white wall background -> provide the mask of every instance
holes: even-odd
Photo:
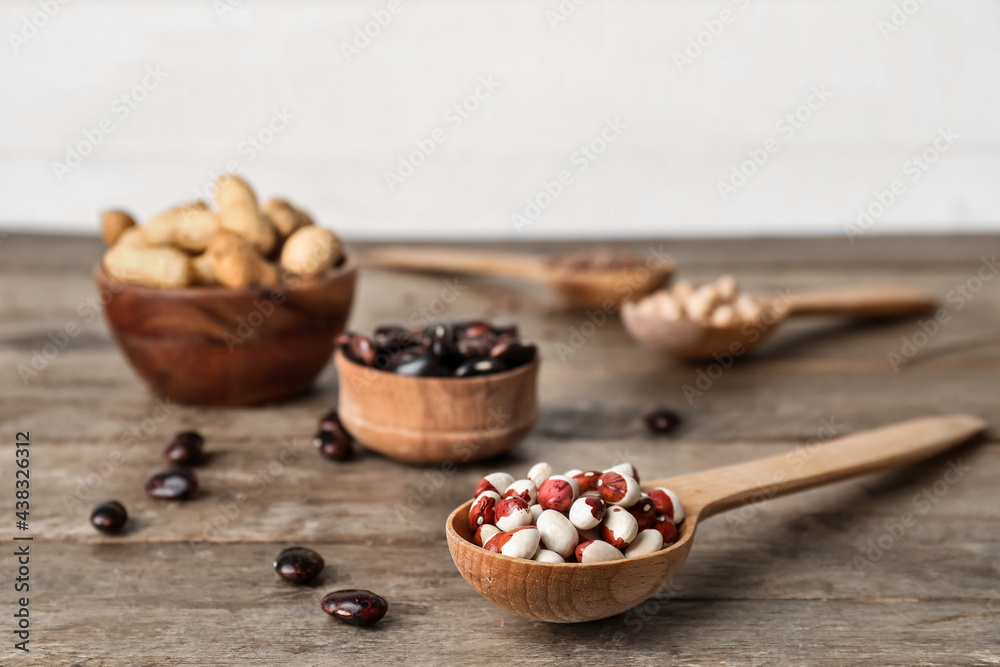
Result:
[[[237,165],[263,195],[287,195],[349,238],[422,237],[582,237],[738,234],[839,234],[867,207],[898,178],[901,193],[869,227],[870,233],[999,229],[1000,204],[1000,2],[986,0],[586,0],[391,0],[399,12],[349,63],[342,50],[390,0],[182,0],[175,2],[5,0],[0,15],[0,224],[5,229],[94,232],[99,210],[121,205],[144,217],[197,195],[218,171]],[[384,175],[437,127],[446,135],[433,154],[393,191]],[[724,202],[717,185],[770,137],[778,150]],[[572,176],[561,195],[520,231],[511,220],[564,169]],[[475,91],[480,77],[492,77],[498,85],[457,128],[443,114]],[[578,147],[597,137],[608,118],[626,127],[583,172]],[[806,101],[815,86],[832,94],[790,135],[776,124]],[[906,162],[930,147],[945,127],[959,136],[923,171]],[[259,152],[250,150],[246,137],[263,135],[276,108],[294,117]],[[101,141],[74,169],[67,154],[89,135]],[[706,47],[682,68],[675,60],[698,35]],[[160,83],[138,92],[148,67],[166,74]],[[705,27],[724,13],[732,20],[712,37]],[[119,99],[123,94],[145,97],[131,109]]]

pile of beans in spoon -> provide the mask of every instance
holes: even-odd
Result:
[[[566,562],[589,563],[616,560],[650,554],[674,543],[678,535],[677,525],[684,520],[684,508],[676,493],[666,488],[657,488],[644,495],[639,488],[638,473],[630,463],[618,464],[604,471],[572,470],[557,476],[548,463],[537,463],[528,473],[526,478],[517,480],[507,473],[498,472],[485,476],[477,486],[468,519],[475,544],[493,552],[514,557],[545,562]]]

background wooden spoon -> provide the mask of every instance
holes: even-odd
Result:
[[[686,514],[677,543],[655,554],[617,561],[593,564],[532,562],[490,552],[472,543],[467,518],[471,500],[455,510],[446,521],[446,534],[453,559],[463,577],[483,596],[498,605],[525,617],[552,622],[583,622],[617,615],[655,595],[662,585],[680,569],[690,551],[699,521],[743,504],[760,501],[933,456],[969,439],[987,426],[981,418],[962,414],[912,420],[834,440],[804,457],[781,455],[671,478],[648,481],[641,485],[644,490],[660,486],[675,490],[685,507]]]
[[[785,297],[769,297],[760,320],[756,322],[740,322],[727,326],[703,324],[688,319],[670,320],[642,313],[636,303],[625,303],[621,310],[621,318],[626,328],[633,337],[648,347],[683,358],[702,359],[727,353],[742,354],[765,339],[789,316],[834,315],[868,318],[890,318],[923,314],[934,308],[937,302],[934,296],[920,289],[897,285],[872,285],[834,288],[801,292]]]
[[[546,285],[572,306],[582,308],[603,308],[609,301],[616,305],[626,299],[644,296],[664,285],[675,269],[672,260],[657,257],[635,267],[607,269],[581,269],[550,264],[545,257],[495,252],[482,252],[446,249],[397,247],[370,251],[364,255],[365,264],[370,266],[429,272],[493,275],[511,277]]]

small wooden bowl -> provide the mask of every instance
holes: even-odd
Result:
[[[339,378],[339,416],[346,429],[365,446],[393,458],[414,463],[466,462],[488,458],[511,448],[526,436],[538,418],[537,387],[538,360],[502,373],[470,378],[408,377],[361,365],[349,359],[338,350],[334,358]]]
[[[99,264],[94,273],[107,321],[115,340],[132,367],[155,393],[182,403],[204,405],[239,406],[278,401],[308,391],[332,354],[335,336],[343,330],[353,301],[357,270],[355,260],[349,256],[340,267],[323,278],[275,288],[232,289],[220,287],[195,287],[179,289],[157,289],[125,284],[110,279]]]

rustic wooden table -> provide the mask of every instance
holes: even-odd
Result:
[[[344,466],[320,460],[309,441],[317,415],[336,404],[336,378],[328,366],[314,394],[274,408],[217,410],[177,406],[151,397],[119,356],[95,307],[90,270],[102,250],[97,240],[9,235],[0,242],[0,397],[7,453],[0,463],[5,546],[0,561],[3,599],[2,665],[310,665],[377,664],[992,665],[1000,663],[1000,445],[991,437],[930,462],[748,507],[705,523],[687,565],[659,597],[622,616],[582,625],[551,625],[520,618],[484,601],[459,576],[449,557],[442,528],[448,511],[466,499],[480,476],[495,469],[518,471],[541,459],[561,468],[604,465],[623,455],[650,478],[742,461],[906,418],[961,411],[1000,421],[1000,281],[994,255],[1000,236],[897,238],[680,241],[664,243],[684,278],[701,281],[730,270],[751,290],[904,280],[942,295],[944,324],[908,321],[876,325],[822,319],[792,323],[730,369],[683,365],[649,354],[630,342],[616,318],[561,311],[551,296],[513,282],[363,272],[351,322],[360,331],[386,322],[488,315],[512,319],[542,347],[541,418],[533,433],[508,456],[452,473],[402,465],[370,453]],[[14,650],[13,450],[15,431],[31,431],[30,654]],[[204,431],[215,456],[199,473],[205,493],[186,505],[154,502],[142,492],[146,476],[164,467],[159,455],[170,434],[189,427]],[[371,588],[390,600],[390,613],[377,627],[358,630],[322,614],[317,602],[329,589]],[[317,549],[329,563],[322,583],[305,589],[286,585],[271,570],[278,551],[298,543]],[[127,536],[98,535],[86,520],[93,504],[109,497],[125,502],[133,518]],[[673,406],[686,420],[674,437],[654,438],[645,433],[640,416],[656,406]],[[17,371],[74,323],[80,330],[27,380]],[[639,253],[659,251],[660,242],[627,244]]]

